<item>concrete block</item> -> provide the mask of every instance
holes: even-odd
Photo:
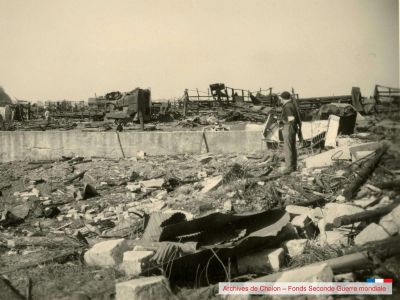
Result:
[[[174,297],[170,289],[167,279],[163,276],[156,276],[152,277],[144,277],[124,282],[116,283],[116,300],[146,300],[173,299]]]
[[[295,205],[287,205],[285,209],[286,209],[286,211],[292,215],[308,215],[312,210],[311,208]]]
[[[113,267],[121,263],[123,258],[123,253],[128,250],[128,245],[124,239],[118,239],[116,240],[112,240],[101,242],[96,244],[89,250],[84,254],[84,259],[87,265],[92,266],[109,267]]]
[[[128,252],[124,252],[123,257],[122,265],[121,266],[125,273],[127,275],[131,276],[138,275],[145,269],[151,257],[153,256],[154,252],[152,251],[126,251]]]
[[[309,157],[304,160],[307,168],[318,168],[327,167],[332,165],[334,161],[332,158],[336,158],[340,160],[350,160],[351,158],[349,150],[347,147],[340,147],[315,155]]]
[[[320,263],[322,264],[308,266],[284,272],[276,281],[277,282],[333,282],[333,272],[330,266],[325,263]]]
[[[347,246],[348,244],[348,240],[347,236],[343,233],[339,231],[326,231],[320,234],[320,241],[329,245],[343,246]]]
[[[294,240],[290,240],[286,242],[284,244],[287,250],[288,255],[292,258],[299,255],[303,254],[306,247],[308,243],[308,240],[306,239],[296,239]]]
[[[285,250],[282,248],[277,248],[279,249],[272,250],[268,255],[268,259],[270,264],[273,271],[279,271],[284,263],[285,254]]]
[[[385,231],[382,226],[375,224],[377,223],[372,223],[365,228],[355,237],[354,241],[356,245],[363,245],[369,242],[371,242],[385,239],[391,236]]]

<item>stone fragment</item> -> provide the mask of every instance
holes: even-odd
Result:
[[[294,240],[290,240],[285,243],[285,246],[287,250],[288,255],[292,258],[299,255],[303,254],[306,247],[308,243],[308,240],[306,239],[296,239]]]
[[[224,202],[223,206],[223,210],[228,212],[233,211],[233,207],[232,202],[231,200],[228,200]]]
[[[102,242],[96,244],[89,250],[85,253],[84,258],[86,264],[90,266],[113,267],[121,263],[123,258],[123,253],[128,250],[128,245],[124,239],[119,239],[115,240],[111,240]]]
[[[152,251],[126,251],[128,252],[124,252],[123,257],[122,268],[125,272],[126,275],[130,276],[139,275],[146,267],[151,257],[153,256],[154,252]]]
[[[355,237],[354,241],[356,245],[363,245],[369,242],[371,242],[385,239],[391,236],[384,230],[382,226],[378,225],[375,223],[371,223],[365,228]]]
[[[222,175],[218,175],[220,176],[217,176],[209,178],[204,181],[203,182],[203,188],[201,191],[201,193],[206,193],[215,189],[221,184],[223,180],[223,176]]]
[[[28,216],[30,209],[30,205],[28,204],[22,204],[14,207],[9,210],[12,215],[19,219],[24,219]]]
[[[126,189],[132,192],[140,191],[141,187],[142,186],[138,183],[128,183],[126,187]]]
[[[116,286],[116,300],[130,300],[134,299],[139,300],[156,300],[163,299],[167,300],[173,298],[173,295],[170,289],[167,279],[163,276],[155,276],[153,277],[144,277],[123,282],[117,283]]]
[[[141,160],[145,159],[146,153],[143,151],[138,151],[136,155],[136,157],[139,161],[140,158]]]

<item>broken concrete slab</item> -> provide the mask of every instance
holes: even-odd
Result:
[[[158,179],[152,179],[144,181],[140,181],[139,184],[141,184],[142,187],[147,188],[161,188],[165,181],[164,178],[160,178]]]
[[[334,162],[336,160],[350,160],[351,158],[349,148],[345,147],[340,147],[315,155],[309,157],[304,160],[306,165],[306,168],[319,168],[331,166]]]
[[[356,152],[361,151],[375,151],[382,147],[382,144],[378,142],[367,142],[369,143],[365,143],[357,145],[356,145],[349,147],[350,154],[353,156],[356,156]]]
[[[356,153],[355,151],[353,156],[352,154],[352,160],[353,162],[369,156],[376,151],[356,151]]]
[[[169,286],[167,279],[163,276],[156,276],[152,277],[144,277],[123,282],[117,283],[116,286],[116,300],[130,300],[134,299],[147,300],[171,299],[174,298]]]
[[[284,243],[285,247],[287,250],[288,255],[292,258],[300,255],[303,254],[306,247],[308,243],[308,240],[306,239],[293,239],[295,240],[290,240]]]
[[[123,259],[123,253],[128,250],[128,247],[125,239],[118,239],[116,240],[112,240],[101,242],[96,244],[89,250],[84,254],[84,259],[87,265],[92,266],[113,267],[121,263]]]
[[[385,230],[383,227],[375,223],[371,223],[358,234],[354,239],[355,244],[358,245],[363,245],[369,242],[371,242],[385,239],[390,237],[390,236]]]
[[[325,263],[315,265],[307,266],[300,268],[284,272],[276,281],[277,282],[333,282],[333,272],[330,266]]]
[[[139,275],[146,267],[146,263],[147,265],[154,252],[152,251],[138,251],[134,250],[136,251],[127,251],[123,253],[123,260],[121,266],[124,271],[126,275],[130,276]]]
[[[204,181],[203,182],[203,188],[201,191],[201,193],[206,193],[215,189],[221,185],[223,180],[223,176],[221,175],[213,177],[209,178],[208,178]]]
[[[289,214],[294,215],[308,215],[312,210],[312,209],[307,207],[295,205],[287,205],[285,209]]]

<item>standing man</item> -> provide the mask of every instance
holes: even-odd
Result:
[[[50,113],[49,108],[46,108],[44,116],[46,121],[47,121],[48,125],[50,121]]]
[[[297,158],[296,139],[296,135],[300,130],[300,125],[301,123],[297,109],[291,99],[291,94],[288,91],[282,92],[280,96],[282,104],[282,110],[281,121],[283,125],[282,135],[283,134],[284,145],[285,167],[284,174],[289,174],[297,170]]]

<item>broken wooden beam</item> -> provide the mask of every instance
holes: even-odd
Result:
[[[73,182],[74,180],[79,178],[79,179],[83,178],[83,177],[87,171],[85,170],[71,177],[66,179],[64,182],[64,184],[68,184]]]
[[[352,199],[355,195],[359,189],[365,182],[375,169],[378,163],[382,157],[386,152],[388,148],[388,145],[384,145],[379,149],[377,150],[375,156],[366,161],[357,173],[355,179],[351,181],[351,183],[345,188],[343,192],[343,196],[348,200]]]
[[[61,248],[59,247],[68,248],[80,248],[84,245],[75,239],[67,236],[51,236],[47,237],[35,236],[30,237],[18,237],[14,239],[7,239],[7,245],[14,248],[32,246],[39,246],[49,248]]]
[[[372,210],[369,210],[351,215],[347,215],[338,217],[333,220],[333,225],[334,227],[338,227],[351,224],[358,222],[380,217],[389,213],[400,204],[396,202],[383,207]]]

